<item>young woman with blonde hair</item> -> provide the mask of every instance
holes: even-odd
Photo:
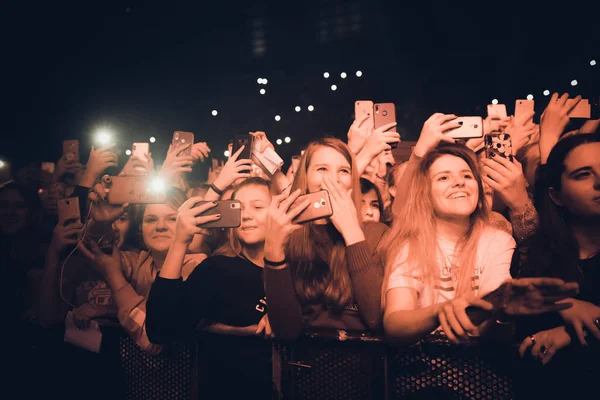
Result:
[[[304,327],[361,331],[379,328],[381,321],[380,292],[383,275],[382,263],[376,251],[379,242],[387,227],[379,222],[362,223],[357,211],[361,206],[361,195],[359,177],[353,155],[345,143],[335,138],[324,138],[313,142],[309,145],[301,159],[289,197],[285,194],[274,197],[269,208],[265,246],[265,276],[266,292],[269,305],[269,318],[274,334],[281,339],[293,339],[299,336]],[[323,189],[329,192],[333,213],[331,217],[299,225],[292,223],[293,218],[309,205],[309,200],[292,207],[299,195],[316,192]]]

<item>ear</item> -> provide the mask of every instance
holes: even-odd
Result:
[[[563,205],[563,203],[561,199],[560,198],[560,192],[554,188],[550,186],[549,190],[549,194],[550,198],[557,206],[562,207]]]
[[[388,188],[388,191],[391,196],[395,198],[396,196],[396,187],[394,186],[392,186]]]

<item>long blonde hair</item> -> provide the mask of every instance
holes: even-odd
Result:
[[[455,264],[459,267],[454,277],[456,281],[456,297],[473,290],[473,280],[476,264],[478,242],[489,217],[480,173],[475,154],[464,145],[443,143],[431,151],[424,157],[409,183],[406,193],[406,200],[395,217],[392,226],[382,241],[381,248],[385,258],[385,268],[384,287],[385,287],[401,249],[408,247],[406,262],[409,268],[408,276],[417,276],[427,287],[431,288],[432,302],[438,297],[436,288],[439,284],[440,270],[438,263],[439,248],[436,230],[436,220],[434,212],[431,191],[431,183],[428,173],[430,167],[437,159],[445,155],[449,155],[461,158],[467,163],[477,182],[479,191],[477,205],[469,220],[469,226],[467,232],[458,242],[455,249]],[[458,268],[452,268],[453,274]]]
[[[286,258],[293,274],[296,292],[300,302],[304,304],[322,302],[327,308],[340,313],[353,299],[352,289],[346,259],[346,247],[342,236],[331,224],[327,224],[326,231],[333,244],[333,250],[325,255],[324,248],[317,243],[314,237],[314,223],[309,223],[291,234],[286,249]],[[319,148],[329,147],[343,155],[352,168],[351,177],[352,199],[356,209],[360,211],[361,201],[360,180],[352,153],[344,142],[335,138],[322,138],[310,143],[301,158],[291,191],[300,189],[303,194],[308,192],[307,172],[314,154]]]

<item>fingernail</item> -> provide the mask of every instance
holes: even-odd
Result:
[[[221,216],[221,214],[216,214],[216,218],[220,218]]]
[[[490,155],[492,158],[495,157],[495,153],[491,153]]]

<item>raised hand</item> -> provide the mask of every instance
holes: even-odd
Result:
[[[368,122],[371,116],[368,115],[364,115],[362,119],[358,120],[354,120],[350,127],[347,135],[349,147],[355,155],[361,151],[365,144],[367,139],[373,131],[373,126],[369,126]]]
[[[152,175],[154,172],[154,162],[151,156],[151,153],[146,153],[145,156],[146,160],[144,160],[135,155],[130,156],[128,161],[119,174],[119,176],[127,176],[148,175]]]
[[[192,171],[192,166],[194,162],[193,156],[184,156],[180,154],[193,144],[177,145],[170,144],[165,160],[162,165],[159,174],[166,182],[172,182],[180,178],[182,173],[188,173]]]
[[[221,190],[225,190],[239,179],[244,179],[250,177],[252,170],[252,161],[249,159],[244,159],[238,160],[238,157],[246,146],[241,146],[236,153],[232,155],[222,168],[218,176],[213,183]]]
[[[452,114],[447,115],[440,113],[434,113],[424,124],[421,133],[413,151],[415,155],[422,157],[437,146],[442,141],[451,143],[455,143],[455,139],[448,136],[446,134],[453,129],[460,127],[459,123],[456,119],[456,115]]]
[[[269,147],[273,150],[274,150],[274,146],[273,145],[268,139],[265,132],[261,131],[257,131],[255,132],[249,132],[249,134],[254,137],[253,138],[254,141],[258,141],[259,145],[258,152],[262,153]]]
[[[198,161],[203,162],[207,159],[211,150],[207,144],[206,142],[197,142],[199,143],[194,143],[192,146],[191,156],[193,161],[193,164],[197,163]]]
[[[346,190],[337,182],[332,179],[328,176],[323,176],[323,182],[329,194],[332,207],[333,213],[330,219],[333,224],[343,237],[347,246],[349,246],[364,239],[364,234],[361,229],[359,216],[351,196],[352,189]]]
[[[109,167],[116,167],[118,164],[118,158],[116,153],[112,150],[116,145],[113,143],[97,149],[93,146],[90,152],[84,175],[81,180],[80,185],[91,188],[96,181],[100,178]]]
[[[197,197],[191,197],[179,207],[176,224],[175,235],[175,241],[189,246],[196,234],[202,234],[204,230],[203,231],[202,225],[220,219],[221,215],[219,214],[203,216],[201,214],[216,206],[216,202],[208,202],[198,206],[195,205],[204,199],[198,195]]]
[[[110,276],[123,275],[121,268],[121,253],[115,242],[113,245],[112,254],[107,254],[103,252],[95,241],[91,240],[84,240],[80,245],[78,249],[83,255],[91,261],[93,266],[105,279]]]
[[[294,223],[291,221],[310,204],[310,199],[307,199],[292,209],[289,209],[302,192],[299,188],[288,196],[286,192],[273,197],[269,206],[267,213],[265,247],[264,253],[266,258],[273,261],[278,261],[285,258],[284,249],[291,233],[302,226]]]
[[[527,185],[520,162],[515,158],[511,161],[492,152],[493,159],[484,158],[481,160],[482,168],[482,179],[488,185],[497,193],[503,202],[511,211],[520,213],[524,212],[526,207],[530,200],[527,191]]]
[[[49,248],[52,251],[56,254],[60,254],[69,246],[76,244],[83,228],[83,224],[79,221],[73,222],[69,224],[65,225],[60,221],[54,228],[51,242]]]
[[[559,97],[558,93],[554,93],[551,98],[548,105],[542,114],[539,127],[540,133],[540,138],[539,142],[541,159],[541,163],[544,164],[551,150],[558,141],[561,135],[570,121],[568,114],[581,100],[581,96],[577,96],[571,104],[567,103],[570,94],[566,93]]]
[[[382,126],[372,131],[372,132],[367,138],[363,148],[360,152],[363,156],[370,157],[370,160],[377,156],[382,152],[386,150],[392,150],[390,144],[401,142],[400,135],[396,132],[390,131],[388,130],[396,126],[396,121]]]
[[[114,205],[107,202],[107,193],[104,184],[97,184],[92,191],[88,194],[88,198],[91,202],[90,207],[90,216],[94,221],[105,222],[113,222],[120,218],[119,217],[125,213],[129,204],[127,203],[120,205]]]
[[[534,111],[526,113],[518,117],[509,117],[509,123],[505,130],[505,132],[511,135],[513,154],[516,154],[519,150],[530,142],[536,135],[538,131],[538,126],[533,121]]]
[[[82,164],[77,160],[67,160],[67,158],[63,156],[58,160],[53,176],[53,181],[56,182],[60,181],[64,175],[68,174],[77,175],[82,168]]]

